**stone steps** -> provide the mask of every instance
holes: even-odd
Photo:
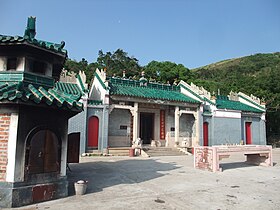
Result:
[[[129,149],[132,147],[117,147],[115,148],[108,148],[108,154],[115,156],[129,156]]]
[[[145,147],[144,150],[150,157],[163,156],[178,156],[185,155],[184,153],[179,151],[177,148],[161,147]]]
[[[129,151],[130,147],[119,147],[117,148],[108,148],[108,153],[109,155],[118,156],[127,156],[129,155]],[[99,156],[97,155],[101,156],[102,154],[103,153],[96,149],[89,149],[85,152],[83,156]]]

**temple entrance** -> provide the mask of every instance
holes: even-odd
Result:
[[[143,144],[150,144],[152,139],[154,138],[154,113],[140,113],[140,137],[143,142]]]

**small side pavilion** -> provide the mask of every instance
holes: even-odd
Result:
[[[64,48],[64,42],[57,44],[36,39],[35,21],[35,17],[28,18],[27,27],[23,36],[12,36],[0,35],[0,207],[15,207],[58,198],[64,197],[68,195],[68,183],[66,175],[67,153],[67,141],[68,119],[72,117],[83,110],[83,105],[78,101],[81,96],[78,85],[61,83],[58,81],[63,65],[67,56],[67,52]]]

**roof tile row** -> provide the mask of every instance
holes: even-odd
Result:
[[[36,88],[34,85],[22,82],[9,83],[5,82],[0,83],[0,102],[8,101],[15,102],[16,100],[20,100],[24,102],[32,102],[36,104],[46,104],[50,106],[53,105],[60,108],[68,109],[74,111],[81,111],[83,108],[83,103],[76,101],[80,98],[81,94],[77,92],[78,88],[77,86],[74,92],[76,91],[76,95],[73,95],[69,92],[63,90],[61,84],[57,85],[53,88],[45,89],[44,87],[40,86]],[[69,84],[63,84],[64,88]],[[69,87],[74,88],[72,83]]]
[[[27,43],[36,46],[38,46],[42,48],[47,49],[51,51],[67,55],[67,51],[64,49],[62,48],[65,46],[65,42],[63,41],[59,44],[54,43],[40,40],[34,39],[36,38],[31,38],[28,36],[20,37],[22,36],[11,36],[1,35],[0,33],[0,45],[1,43],[6,44],[8,43],[13,44],[17,44],[22,43],[20,44]]]

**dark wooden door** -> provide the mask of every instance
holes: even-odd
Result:
[[[98,140],[99,124],[99,119],[97,117],[93,116],[94,117],[90,117],[88,125],[88,147],[98,147]]]
[[[203,146],[209,146],[209,141],[208,136],[209,138],[208,128],[208,124],[209,123],[205,122],[203,124]]]
[[[80,143],[80,132],[76,133],[72,133],[68,135],[68,141],[67,158],[67,163],[79,163],[79,159]]]
[[[32,136],[31,135],[30,141],[27,141],[26,150],[26,164],[27,170],[29,174],[47,173],[54,172],[58,172],[60,169],[60,145],[61,145],[56,135],[56,134],[49,130],[40,130],[37,132]]]
[[[46,132],[45,140],[44,159],[44,171],[53,172],[59,171],[58,170],[58,164],[57,159],[59,155],[58,146],[58,140],[55,135],[55,134],[49,131]]]
[[[150,144],[152,139],[154,138],[154,114],[152,113],[140,113],[140,137],[143,141],[143,144]]]

